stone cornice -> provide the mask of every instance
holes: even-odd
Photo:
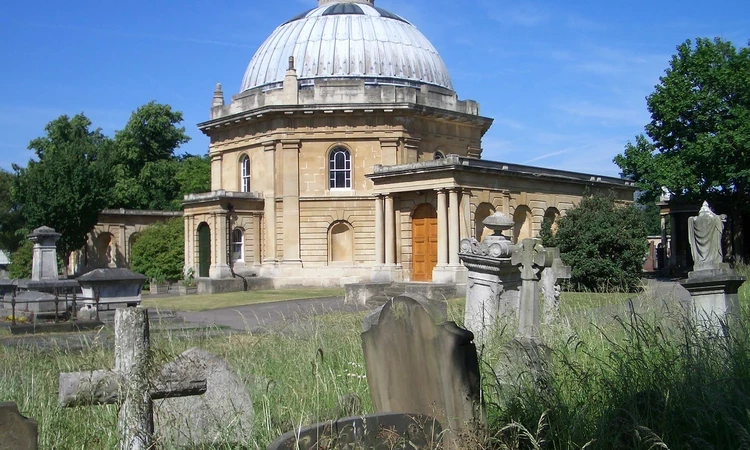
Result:
[[[469,123],[482,128],[482,135],[488,130],[494,119],[485,117],[410,103],[391,103],[389,104],[350,104],[300,105],[290,105],[268,106],[207,121],[198,124],[198,129],[208,136],[214,130],[238,126],[251,121],[265,120],[270,116],[283,116],[288,118],[297,115],[307,117],[311,115],[332,114],[348,115],[353,114],[387,114],[402,113],[414,114],[441,119]]]

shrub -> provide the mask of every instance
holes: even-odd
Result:
[[[183,278],[184,254],[184,227],[182,218],[175,218],[168,221],[150,226],[144,230],[133,244],[131,269],[154,279],[164,279],[170,281],[175,281]]]
[[[32,270],[33,244],[30,240],[25,240],[16,251],[11,254],[9,260],[9,277],[15,279],[30,279]]]
[[[647,252],[647,235],[642,212],[634,205],[623,206],[618,204],[612,194],[599,194],[584,197],[579,205],[567,211],[566,215],[558,221],[557,233],[551,233],[549,221],[544,223],[541,235],[545,245],[559,247],[563,261],[572,267],[572,286],[577,289],[599,291],[623,290],[632,291],[638,288],[644,258]]]

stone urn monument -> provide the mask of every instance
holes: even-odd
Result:
[[[515,247],[503,233],[514,226],[514,222],[500,211],[484,219],[483,224],[494,232],[480,243],[475,239],[465,239],[461,241],[459,257],[468,270],[468,277],[465,312],[465,327],[475,335],[478,342],[484,342],[489,331],[495,324],[498,317],[506,317],[515,318],[519,303],[519,291],[521,280],[519,271],[511,262],[511,256]]]
[[[51,228],[46,226],[42,226],[32,231],[27,238],[33,242],[32,273],[31,280],[37,281],[58,280],[58,271],[56,247],[56,242],[60,239],[62,235]]]

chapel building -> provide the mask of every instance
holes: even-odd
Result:
[[[465,282],[466,273],[458,258],[460,239],[483,236],[482,220],[498,209],[514,220],[513,241],[539,234],[544,217],[554,220],[579,201],[585,192],[614,191],[619,199],[632,202],[635,185],[622,179],[482,160],[482,138],[493,122],[480,114],[478,102],[459,99],[444,62],[431,43],[408,20],[376,6],[373,0],[319,0],[319,6],[282,23],[257,50],[246,70],[239,92],[227,104],[220,84],[215,90],[209,120],[197,126],[210,138],[211,192],[186,196],[184,203],[185,265],[203,279],[215,283],[253,275],[272,279],[275,286],[336,286],[353,282],[379,281]]]

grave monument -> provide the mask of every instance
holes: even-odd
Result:
[[[704,202],[697,216],[688,219],[688,230],[689,242],[694,263],[694,270],[688,273],[688,279],[680,282],[690,294],[692,298],[691,316],[696,323],[712,327],[720,326],[720,322],[738,314],[739,308],[738,290],[746,279],[736,274],[727,263],[723,263],[722,238],[726,215],[716,215],[710,208],[707,202]]]

